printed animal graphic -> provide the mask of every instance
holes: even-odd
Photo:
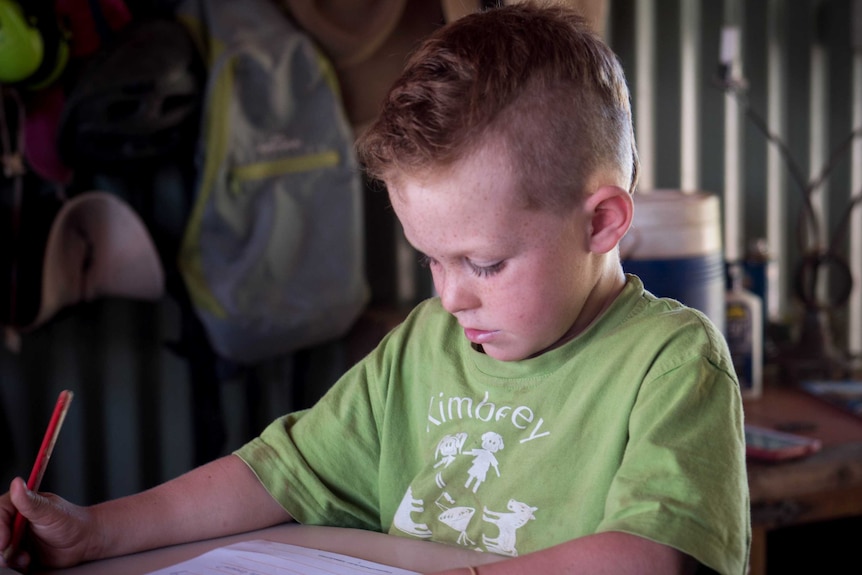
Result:
[[[412,512],[424,512],[424,500],[413,498],[412,487],[409,486],[397,510],[393,519],[393,525],[402,532],[422,538],[431,538],[432,532],[425,523],[415,523],[412,517]]]
[[[496,537],[482,536],[483,543],[488,551],[514,557],[518,555],[516,547],[516,531],[530,520],[535,520],[534,513],[538,509],[510,498],[507,507],[511,512],[494,512],[484,507],[482,520],[497,525],[500,534]]]

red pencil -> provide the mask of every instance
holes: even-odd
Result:
[[[38,490],[45,473],[46,468],[73,396],[73,392],[64,389],[60,393],[39,450],[27,484],[28,489],[32,491]],[[16,513],[11,542],[7,552],[11,555],[18,548],[26,526],[26,519],[20,513]]]

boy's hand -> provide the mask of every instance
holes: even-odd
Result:
[[[0,572],[4,575],[10,570],[6,568],[13,564],[12,560],[19,557],[12,558],[11,554],[11,550],[7,548],[10,546],[12,535],[12,527],[16,511],[11,501],[9,492],[0,495],[0,568]],[[17,568],[21,568],[25,565],[14,563]]]
[[[31,555],[44,565],[54,567],[63,567],[77,564],[84,560],[93,521],[88,509],[72,504],[53,494],[32,492],[28,490],[23,480],[17,477],[11,483],[9,492],[0,497],[0,548],[3,552],[0,562],[0,567],[23,569],[30,563]],[[22,539],[21,549],[8,549],[12,536],[12,526],[16,510],[28,520],[27,531]]]

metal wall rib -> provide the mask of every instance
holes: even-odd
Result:
[[[636,132],[644,168],[641,189],[701,189],[721,195],[725,249],[728,260],[742,259],[750,242],[764,237],[777,264],[778,280],[769,309],[772,318],[793,328],[801,311],[791,285],[799,255],[796,222],[801,202],[800,183],[788,177],[788,165],[777,148],[756,128],[737,98],[721,93],[714,80],[722,55],[722,36],[737,34],[739,42],[731,48],[733,75],[746,85],[745,96],[750,111],[760,116],[773,134],[784,142],[804,176],[813,181],[830,161],[834,164],[829,176],[811,197],[822,221],[823,244],[833,235],[851,199],[862,193],[862,145],[858,136],[848,153],[832,156],[852,131],[862,129],[862,63],[862,8],[859,1],[771,0],[764,2],[685,0],[612,0],[610,38],[625,67],[631,83]],[[840,250],[856,278],[850,302],[830,315],[839,348],[857,356],[862,352],[862,206],[856,207]],[[818,290],[822,298],[836,291],[830,273]]]

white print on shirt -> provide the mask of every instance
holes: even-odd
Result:
[[[520,459],[519,446],[531,441],[549,436],[551,432],[544,429],[545,421],[526,405],[500,405],[492,401],[488,390],[479,398],[448,396],[442,393],[431,396],[427,414],[426,432],[431,436],[436,435],[433,460],[428,462],[425,476],[416,476],[402,498],[392,522],[393,529],[422,539],[439,538],[466,547],[517,557],[518,530],[536,518],[534,514],[538,508],[518,500],[519,486],[506,481],[507,462]],[[489,485],[494,486],[489,490],[499,495],[485,494]],[[506,505],[509,511],[492,511]],[[515,442],[515,447],[504,445],[504,434],[506,443]],[[440,513],[432,513],[435,505]],[[483,509],[483,513],[477,517],[478,509]],[[444,428],[449,432],[436,434]]]
[[[475,512],[475,508],[466,506],[448,507],[440,502],[441,498],[445,499],[447,503],[451,505],[455,503],[454,499],[445,490],[435,502],[438,507],[444,511],[438,516],[438,520],[459,533],[457,543],[464,546],[471,546],[476,544],[466,535],[466,530]]]
[[[422,538],[432,538],[432,532],[425,523],[415,523],[411,515],[414,512],[424,512],[424,501],[413,498],[412,487],[409,486],[397,510],[393,519],[393,525],[402,532]]]
[[[460,454],[467,437],[466,433],[461,432],[454,435],[445,435],[439,442],[435,454],[435,459],[442,455],[442,459],[435,464],[434,469],[443,464],[444,469],[455,460],[455,456]],[[435,481],[438,487],[443,488],[447,485],[443,479],[442,470],[435,475]]]
[[[473,463],[468,472],[468,478],[464,488],[470,487],[470,483],[475,480],[472,491],[476,493],[480,485],[485,481],[489,469],[492,465],[497,476],[500,477],[499,465],[497,460],[493,453],[504,448],[503,439],[499,434],[489,431],[482,434],[482,448],[469,450],[466,454],[474,456]]]
[[[529,425],[533,423],[535,416],[531,408],[524,406],[498,406],[489,401],[489,393],[486,391],[482,400],[474,406],[474,398],[466,397],[450,397],[446,399],[442,391],[437,397],[431,397],[428,412],[426,430],[430,432],[432,423],[436,427],[448,421],[459,419],[476,419],[484,422],[509,420],[514,427],[521,430],[527,430]],[[539,432],[545,420],[539,418],[527,436],[519,440],[523,443],[549,435],[548,431]]]
[[[538,509],[510,498],[507,507],[511,513],[503,513],[494,512],[485,507],[483,511],[482,520],[496,525],[499,530],[499,536],[491,538],[482,533],[482,540],[488,551],[514,557],[518,555],[516,548],[516,531],[530,520],[535,520],[533,513]]]
[[[434,469],[442,465],[447,468],[454,460],[456,455],[460,454],[467,437],[466,433],[461,432],[454,435],[447,435],[442,438],[438,444],[435,454],[435,459],[442,454],[443,458],[434,465]]]

